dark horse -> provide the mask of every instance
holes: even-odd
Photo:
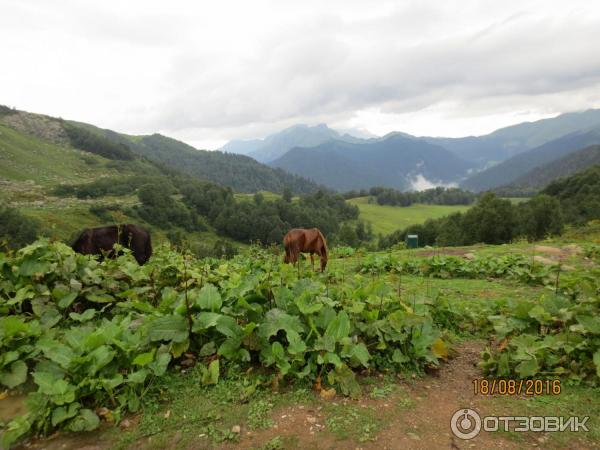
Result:
[[[310,253],[312,267],[314,271],[314,260],[313,255],[316,254],[320,256],[321,266],[321,271],[324,272],[327,262],[327,246],[325,238],[318,228],[310,229],[292,229],[285,235],[283,241],[285,249],[284,263],[296,263],[300,253]]]
[[[82,254],[91,254],[108,255],[110,258],[115,256],[113,248],[114,244],[117,243],[131,250],[134,257],[141,266],[148,261],[152,254],[152,248],[150,234],[140,226],[132,224],[123,224],[89,229],[85,229],[78,238],[72,245],[73,250]]]

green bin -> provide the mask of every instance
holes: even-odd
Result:
[[[414,234],[410,234],[406,236],[405,245],[406,243],[406,248],[417,248],[418,246],[418,235]]]

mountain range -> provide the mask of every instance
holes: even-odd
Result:
[[[242,153],[274,167],[280,168],[336,190],[358,189],[378,185],[407,189],[414,185],[415,178],[423,178],[431,184],[454,184],[473,191],[482,191],[509,184],[531,170],[588,146],[600,143],[600,109],[591,109],[586,111],[561,114],[557,117],[522,123],[499,129],[487,135],[456,138],[432,137],[419,137],[400,132],[393,132],[381,137],[363,139],[340,133],[322,124],[316,126],[298,125],[260,139],[245,141],[232,141],[221,149],[226,152]]]
[[[312,148],[295,147],[269,164],[313,180],[318,183],[339,191],[368,188],[374,186],[386,186],[404,190],[410,189],[419,175],[444,185],[466,174],[470,164],[442,147],[424,141],[408,138],[398,133],[383,139],[375,139],[362,143],[353,143],[336,140],[329,141]]]
[[[537,147],[522,152],[500,163],[473,175],[462,183],[462,187],[475,191],[481,191],[490,189],[510,183],[523,176],[535,168],[559,159],[573,152],[595,144],[600,144],[600,124],[591,129],[576,131],[545,143]]]
[[[284,155],[288,151],[296,147],[313,147],[328,141],[336,140],[345,142],[358,143],[362,143],[365,139],[358,138],[346,133],[342,134],[330,128],[325,124],[321,124],[314,126],[310,126],[303,124],[299,124],[285,129],[277,133],[270,135],[263,139],[243,140],[235,140],[230,142],[223,147],[220,151],[231,153],[235,153],[249,156],[260,162],[269,163]]]
[[[563,157],[555,160],[543,165],[536,167],[507,185],[496,188],[495,191],[504,196],[514,196],[531,195],[541,190],[551,182],[574,174],[596,165],[600,166],[600,145],[594,145],[570,153]]]
[[[404,190],[415,189],[422,185],[455,185],[474,191],[509,189],[516,192],[530,192],[541,189],[544,183],[597,163],[597,150],[583,150],[600,143],[600,109],[564,114],[553,118],[502,128],[488,135],[458,138],[418,137],[400,132],[390,133],[382,137],[362,138],[336,131],[323,124],[315,126],[298,125],[261,139],[249,141],[232,141],[220,151],[199,150],[177,140],[158,134],[134,136],[99,128],[92,125],[0,107],[0,122],[18,132],[62,148],[72,147],[74,138],[94,141],[96,135],[112,145],[102,144],[112,159],[131,160],[141,158],[190,176],[229,187],[238,192],[281,191],[290,187],[294,193],[308,193],[324,187],[340,191],[385,186]],[[13,162],[9,157],[4,165],[7,171]],[[21,151],[18,156],[24,161],[30,157]],[[78,130],[85,130],[89,135],[81,134]],[[0,145],[5,138],[0,134]]]

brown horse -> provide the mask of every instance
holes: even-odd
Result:
[[[292,229],[286,234],[283,241],[285,250],[284,263],[297,263],[300,253],[310,253],[312,267],[314,271],[314,260],[313,255],[316,254],[320,256],[321,266],[321,272],[324,272],[327,262],[327,246],[325,238],[318,228],[310,229]]]
[[[152,248],[150,234],[140,226],[132,224],[130,224],[94,228],[84,230],[71,247],[77,252],[83,254],[89,254],[106,255],[111,258],[115,256],[113,248],[114,244],[118,243],[124,247],[131,249],[133,255],[137,262],[141,265],[148,261],[152,254]]]

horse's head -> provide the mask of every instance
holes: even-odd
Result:
[[[82,254],[94,254],[94,249],[92,241],[93,234],[93,230],[89,229],[85,229],[87,230],[83,231],[76,241],[73,243],[72,248],[75,251]]]
[[[323,253],[320,258],[321,266],[321,272],[324,272],[328,261],[326,253]]]

